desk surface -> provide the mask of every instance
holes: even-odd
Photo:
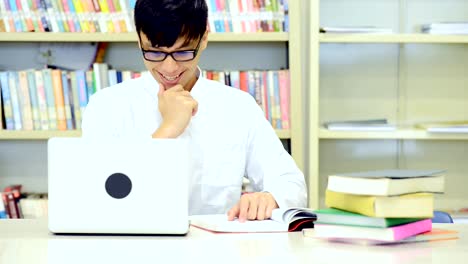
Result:
[[[61,263],[113,263],[223,263],[282,263],[382,263],[467,263],[468,255],[468,225],[456,224],[440,224],[436,226],[460,231],[458,240],[441,241],[425,243],[414,243],[403,245],[381,246],[365,246],[330,243],[311,238],[303,237],[301,232],[289,233],[233,234],[215,234],[191,227],[190,233],[186,236],[181,237],[161,236],[56,236],[48,232],[46,220],[1,220],[0,225],[0,263],[4,264]]]

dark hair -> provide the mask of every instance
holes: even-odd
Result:
[[[200,39],[206,31],[208,13],[208,9],[205,0],[138,0],[135,5],[134,16],[136,30],[140,38],[141,33],[145,34],[153,47],[172,47],[179,37],[185,37],[184,46],[195,40]]]

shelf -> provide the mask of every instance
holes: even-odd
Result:
[[[12,131],[0,130],[0,141],[3,140],[44,140],[48,139],[52,137],[80,137],[82,132],[77,130],[65,131]],[[289,130],[276,130],[278,137],[282,139],[291,139],[291,134]]]
[[[424,130],[412,129],[399,129],[395,131],[389,132],[372,132],[350,131],[331,131],[324,128],[319,129],[319,139],[364,139],[362,140],[370,139],[388,139],[429,140],[468,140],[468,133],[464,134],[462,133],[458,134],[442,133],[429,133]]]
[[[451,44],[449,43],[456,44],[468,43],[468,35],[442,35],[420,34],[340,34],[322,33],[318,36],[321,43],[405,43],[412,44],[410,43],[431,44]]]
[[[135,32],[127,33],[57,33],[35,32],[21,32],[17,33],[0,33],[0,42],[137,42],[137,36]],[[287,42],[289,38],[289,34],[286,32],[266,32],[264,33],[213,33],[209,35],[209,41],[214,42]]]
[[[40,140],[47,139],[53,137],[77,137],[81,136],[81,131],[74,130],[68,131],[10,131],[2,130],[4,131],[0,131],[0,140]]]

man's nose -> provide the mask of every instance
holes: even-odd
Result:
[[[173,59],[171,55],[169,55],[162,63],[162,67],[164,70],[164,71],[169,73],[174,72],[177,70],[178,62]]]

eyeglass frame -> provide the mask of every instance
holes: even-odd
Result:
[[[183,50],[179,50],[171,52],[157,51],[150,50],[146,50],[142,48],[141,49],[143,57],[145,60],[153,62],[162,62],[167,59],[168,56],[171,56],[174,61],[181,62],[186,62],[191,61],[195,59],[198,53],[200,46],[202,38],[200,38],[196,47],[194,48],[196,49]],[[173,55],[174,53],[178,53],[181,52],[190,52],[193,54],[193,58],[186,60],[177,60]],[[165,55],[163,59],[159,60],[151,60],[146,58],[145,55],[147,53],[161,53]]]

